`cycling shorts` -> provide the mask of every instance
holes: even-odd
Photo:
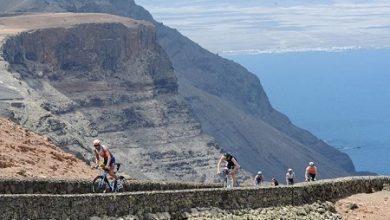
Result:
[[[115,157],[111,157],[111,160],[109,165],[109,169],[110,171],[114,171],[115,165]],[[107,163],[107,159],[104,159],[104,164],[106,167]]]

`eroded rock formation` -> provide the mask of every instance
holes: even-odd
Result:
[[[171,179],[193,181],[212,181],[215,173],[215,165],[219,152],[213,139],[202,133],[200,125],[193,117],[183,100],[178,97],[177,82],[172,65],[164,51],[157,43],[155,30],[152,24],[106,15],[43,14],[45,15],[20,16],[3,19],[2,23],[11,29],[16,26],[30,31],[11,35],[3,43],[3,57],[9,65],[9,71],[3,69],[2,74],[7,75],[10,81],[17,80],[16,88],[23,100],[18,108],[9,106],[15,120],[34,130],[51,136],[63,149],[76,154],[81,158],[87,159],[91,157],[91,139],[100,138],[113,151],[127,172],[134,177],[154,179]],[[30,22],[29,26],[23,27],[17,25]],[[44,18],[50,19],[47,23]]]

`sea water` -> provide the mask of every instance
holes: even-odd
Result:
[[[307,52],[269,53],[250,55],[223,55],[227,58],[239,63],[258,76],[274,108],[287,115],[293,123],[304,129],[308,130],[331,145],[348,154],[352,159],[357,171],[369,171],[390,176],[390,49],[357,49],[340,52]]]

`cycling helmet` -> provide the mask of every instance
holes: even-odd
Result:
[[[222,155],[226,158],[229,158],[233,156],[229,153],[227,152]]]
[[[262,175],[262,171],[258,171],[257,175],[258,173],[258,175]]]
[[[293,171],[291,167],[290,169],[289,167],[288,172],[292,172]]]
[[[95,139],[93,142],[94,147],[95,146],[99,146],[100,144],[101,143],[99,139]]]
[[[314,166],[314,162],[309,162],[310,167],[311,166]]]

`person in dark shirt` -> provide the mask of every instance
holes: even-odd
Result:
[[[262,173],[262,171],[258,171],[258,172],[254,179],[254,184],[257,188],[258,186],[259,188],[260,184],[261,186],[264,180]]]
[[[274,186],[275,187],[279,185],[279,184],[275,177],[272,178],[272,184],[271,182],[272,186]]]
[[[229,153],[224,153],[221,157],[218,162],[217,169],[217,173],[219,174],[221,170],[220,167],[221,167],[223,162],[226,162],[225,167],[227,167],[228,171],[228,175],[232,178],[233,182],[233,187],[236,186],[237,186],[236,174],[238,173],[238,168],[239,170],[240,166],[237,161],[237,160],[234,156]]]

